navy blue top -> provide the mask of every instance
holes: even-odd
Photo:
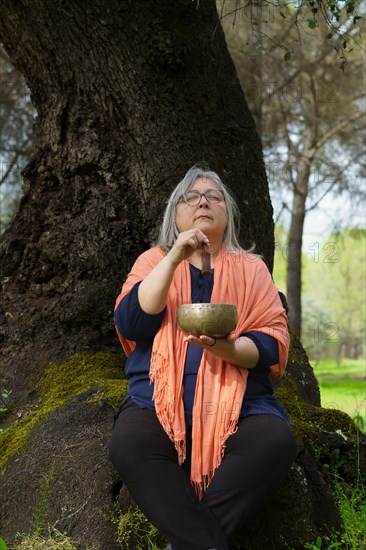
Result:
[[[138,300],[138,293],[139,281],[121,301],[115,312],[115,323],[119,332],[124,338],[136,342],[136,347],[126,361],[125,372],[128,379],[128,389],[127,398],[131,398],[140,407],[154,410],[154,403],[152,399],[154,387],[150,381],[149,374],[153,340],[160,327],[165,313],[165,309],[159,314],[151,315],[143,311]],[[252,340],[258,348],[259,354],[259,360],[255,367],[248,369],[247,387],[242,405],[240,416],[269,413],[279,416],[288,422],[288,416],[273,394],[273,390],[269,377],[269,367],[278,362],[278,342],[272,336],[255,331],[241,334]],[[202,355],[203,349],[188,343],[183,380],[184,390],[183,398],[187,425],[191,425],[193,404],[197,375]],[[213,268],[210,275],[203,275],[200,269],[190,265],[191,281],[191,295],[192,303],[206,303],[210,302],[213,287],[214,277]]]

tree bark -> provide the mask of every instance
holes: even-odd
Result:
[[[187,0],[168,3],[163,0],[131,1],[83,1],[1,0],[0,37],[12,61],[24,74],[37,110],[32,156],[23,171],[25,192],[15,219],[1,240],[0,255],[3,305],[1,311],[3,384],[18,401],[29,399],[31,389],[25,381],[36,368],[76,352],[119,349],[112,322],[113,301],[135,257],[149,246],[156,235],[165,201],[169,193],[191,165],[204,160],[221,175],[236,196],[242,215],[241,243],[246,247],[254,243],[271,269],[274,249],[272,212],[259,139],[228,52],[213,0],[198,3]]]

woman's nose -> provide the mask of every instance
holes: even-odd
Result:
[[[204,195],[201,195],[200,201],[199,203],[199,207],[203,207],[201,206],[207,207],[209,203],[207,199]]]

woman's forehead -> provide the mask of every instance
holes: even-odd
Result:
[[[218,184],[216,182],[209,178],[204,176],[200,176],[193,182],[190,188],[191,189],[193,189],[197,187],[204,187],[208,189],[211,188],[216,189],[214,188],[219,188]]]

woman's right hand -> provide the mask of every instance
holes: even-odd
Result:
[[[179,235],[172,248],[168,253],[167,256],[176,268],[182,261],[191,257],[196,250],[203,249],[204,245],[209,243],[209,239],[200,229],[196,228],[197,229],[190,229],[179,234]]]
[[[183,260],[189,258],[199,249],[203,249],[203,244],[208,244],[209,240],[200,229],[190,229],[179,234],[178,238],[172,248],[168,253],[153,269],[140,284],[138,292],[138,296],[141,308],[147,313],[152,314],[160,313],[166,305],[169,288],[176,269]]]

